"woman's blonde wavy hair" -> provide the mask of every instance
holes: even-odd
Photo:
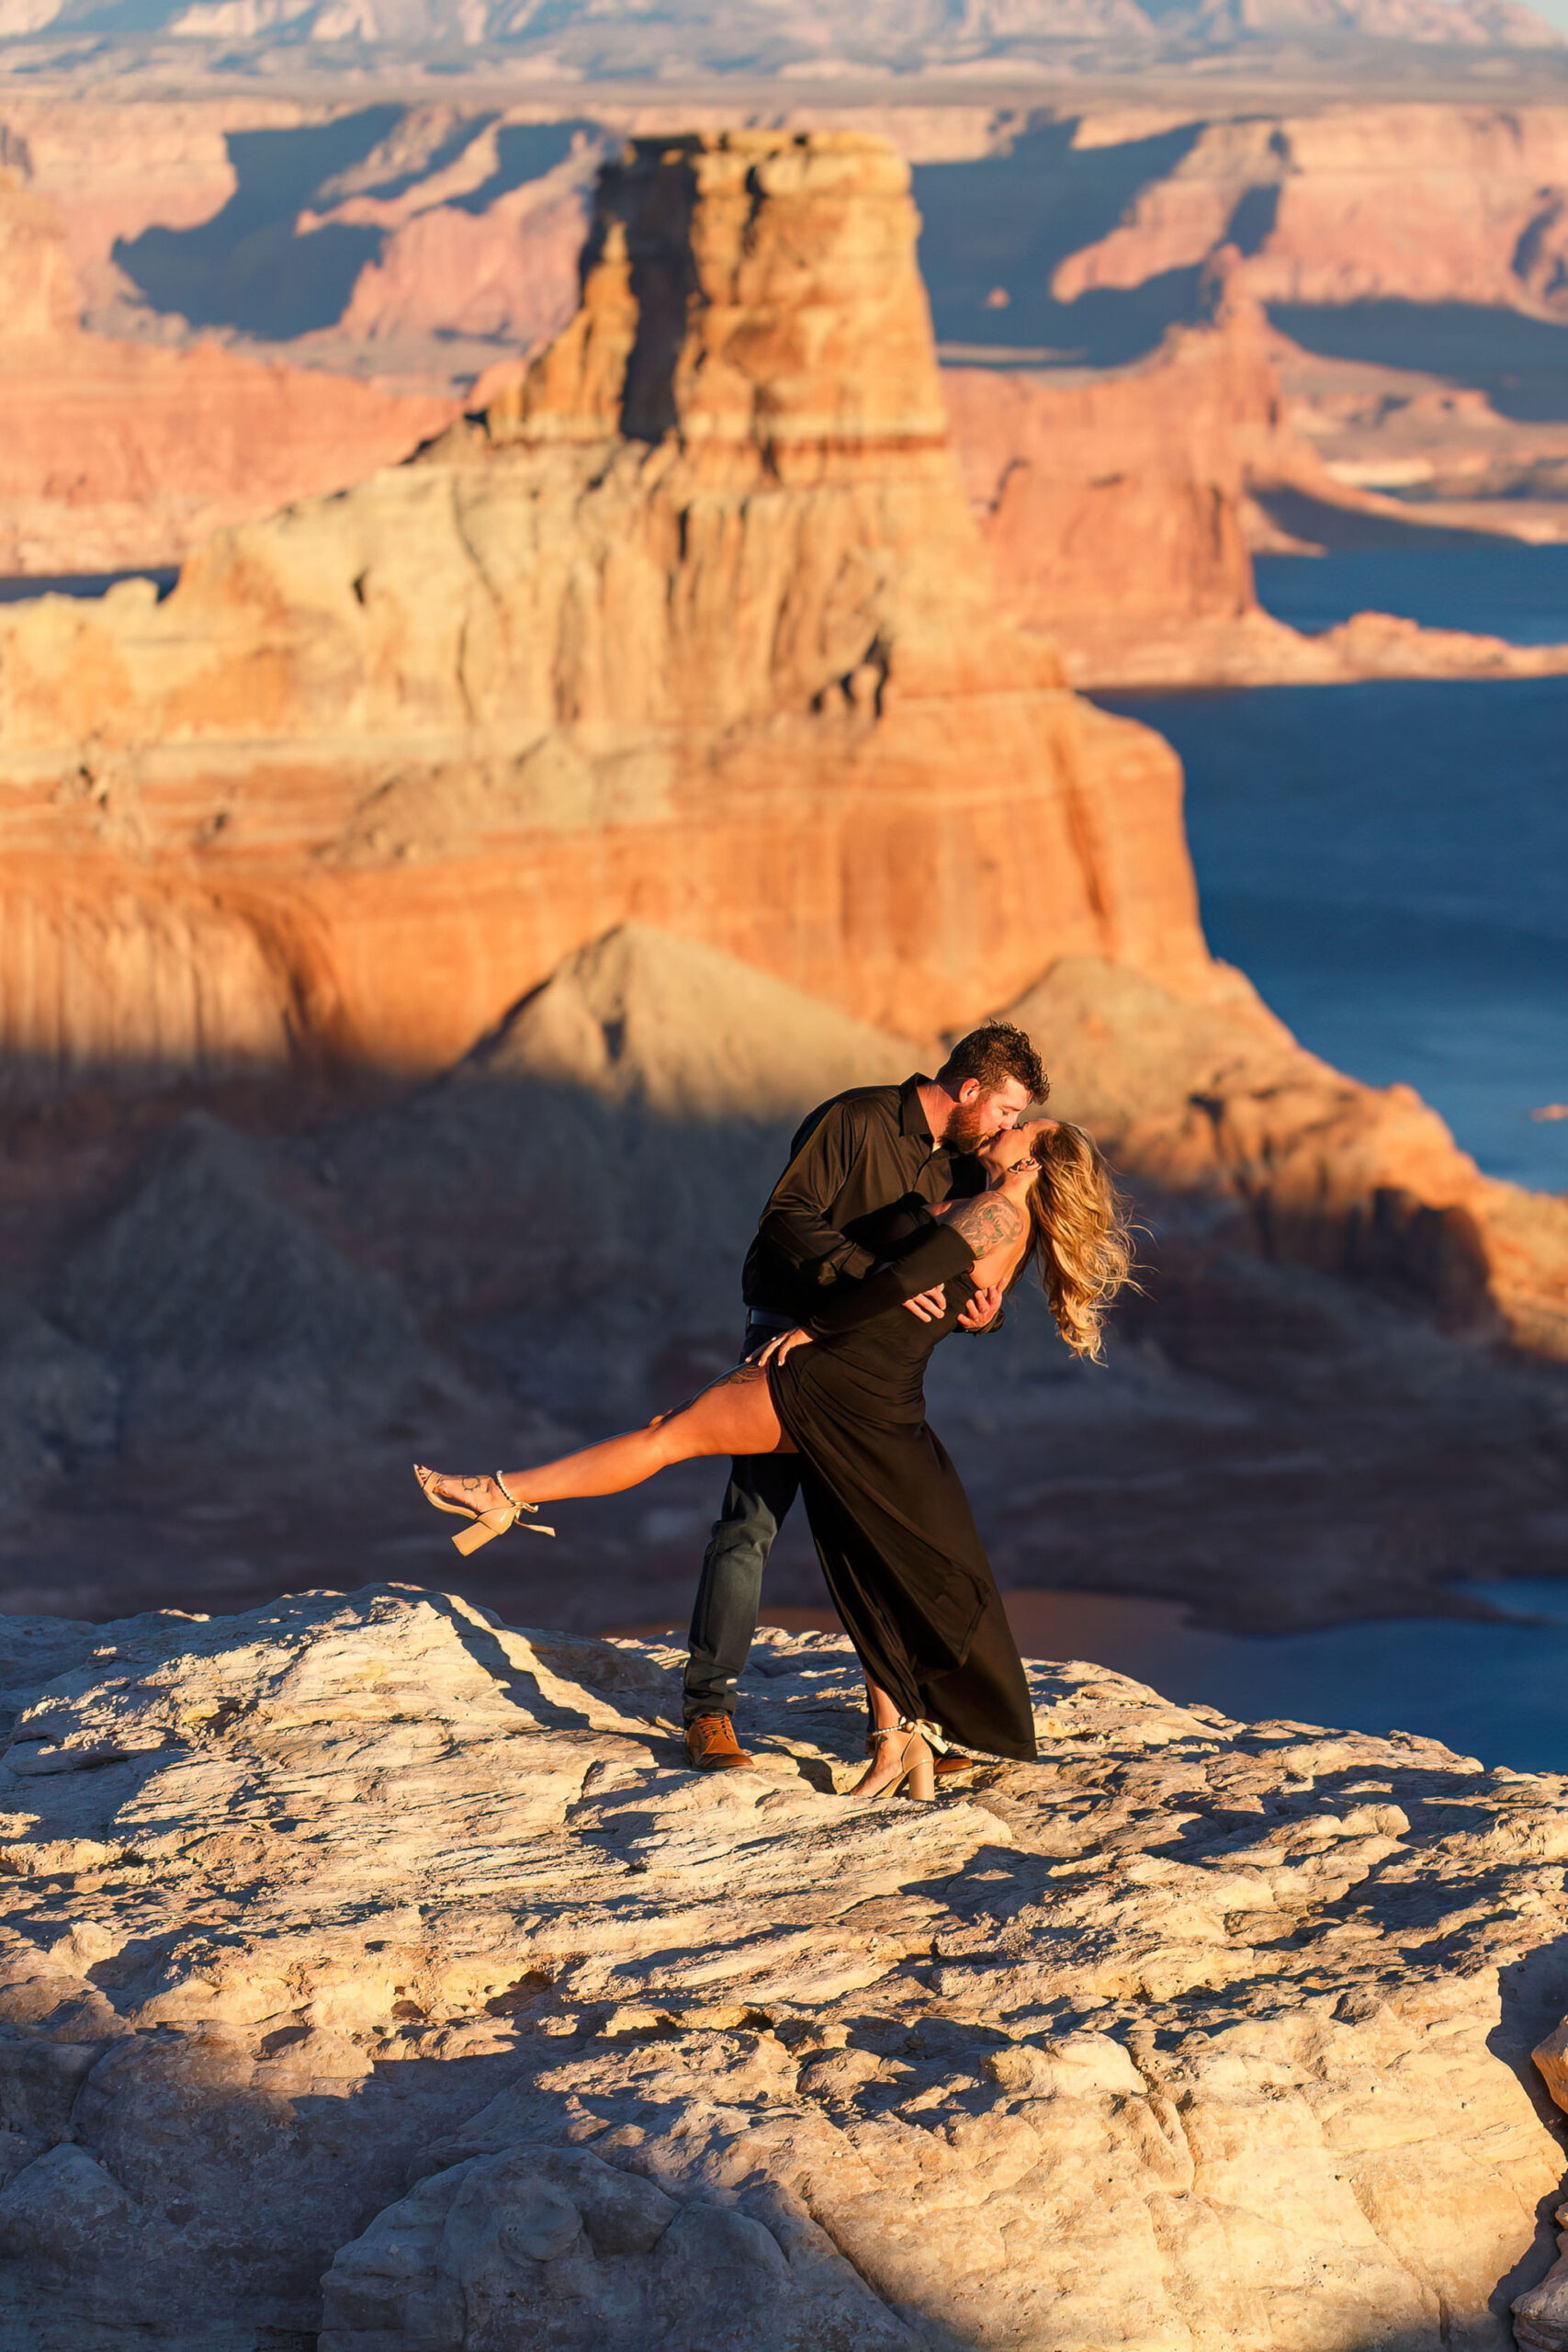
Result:
[[[1063,1340],[1077,1357],[1103,1362],[1103,1317],[1121,1288],[1132,1286],[1133,1242],[1127,1203],[1115,1186],[1109,1167],[1090,1135],[1069,1122],[1040,1125],[1030,1148],[1039,1170],[1029,1195],[1030,1241],[1007,1285],[1010,1291],[1034,1264]]]

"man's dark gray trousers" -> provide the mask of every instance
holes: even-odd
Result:
[[[736,1458],[719,1519],[715,1522],[705,1556],[693,1613],[683,1699],[683,1719],[687,1724],[702,1714],[733,1713],[739,1679],[743,1673],[757,1627],[764,1568],[778,1529],[798,1495],[800,1480],[799,1458],[790,1453]],[[750,1352],[775,1331],[792,1328],[782,1318],[754,1315],[748,1319],[743,1352]]]

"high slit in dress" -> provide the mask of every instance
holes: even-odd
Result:
[[[1021,1660],[958,1473],[925,1418],[925,1364],[975,1294],[972,1249],[957,1231],[922,1210],[904,1212],[908,1231],[888,1244],[893,1261],[860,1283],[845,1283],[808,1324],[817,1344],[797,1348],[769,1370],[771,1394],[782,1425],[797,1448],[809,1522],[833,1603],[867,1672],[909,1720],[926,1719],[954,1743],[1022,1761],[1037,1756],[1032,1713]],[[924,1324],[902,1302],[943,1283],[948,1305],[941,1319]]]

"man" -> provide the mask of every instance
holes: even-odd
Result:
[[[876,1238],[889,1210],[913,1193],[928,1201],[980,1188],[979,1170],[961,1157],[1017,1121],[1049,1088],[1039,1057],[1026,1034],[1010,1023],[992,1023],[959,1040],[933,1080],[917,1073],[900,1085],[854,1089],[817,1107],[795,1133],[790,1160],[763,1211],[743,1272],[747,1354],[811,1314],[827,1284],[863,1278],[876,1263]],[[736,1740],[732,1721],[738,1683],[754,1637],[765,1559],[800,1487],[796,1457],[772,1455],[735,1461],[720,1519],[711,1532],[694,1611],[683,1699],[687,1751],[696,1770],[736,1769],[750,1762]],[[959,1321],[970,1332],[996,1328],[1001,1293],[978,1294]],[[906,1303],[924,1321],[942,1312],[941,1296],[934,1292]]]

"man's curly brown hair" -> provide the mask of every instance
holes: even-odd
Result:
[[[955,1042],[937,1076],[938,1081],[953,1091],[972,1079],[979,1082],[983,1093],[990,1093],[1010,1080],[1025,1087],[1032,1102],[1043,1103],[1049,1097],[1050,1082],[1039,1054],[1026,1032],[1014,1023],[999,1020],[987,1023]]]

